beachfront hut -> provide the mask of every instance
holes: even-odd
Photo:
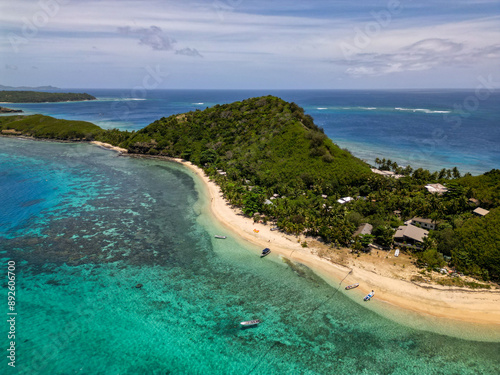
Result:
[[[402,243],[400,244],[407,243],[405,244],[420,246],[429,232],[425,229],[419,228],[413,225],[406,225],[398,227],[394,237],[395,242]]]
[[[353,237],[364,235],[368,234],[368,235],[372,233],[373,227],[372,225],[368,223],[363,223],[365,224],[361,224],[355,232],[354,231]]]

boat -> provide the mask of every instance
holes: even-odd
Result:
[[[255,326],[261,323],[261,320],[255,319],[257,320],[244,321],[240,323],[241,326],[246,327]]]
[[[396,249],[394,255],[396,257],[398,257],[400,252],[400,250],[398,249]]]
[[[345,287],[346,290],[348,290],[356,288],[359,286],[359,283],[354,283],[356,284],[352,284]]]
[[[215,235],[215,238],[220,239],[225,239],[228,237],[221,235]]]
[[[261,257],[263,257],[269,254],[272,251],[268,248],[266,248],[262,250]]]
[[[364,297],[364,301],[368,301],[371,300],[371,299],[374,295],[374,291],[372,290],[369,294]]]

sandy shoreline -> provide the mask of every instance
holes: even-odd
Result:
[[[263,248],[270,247],[274,253],[280,254],[294,261],[304,264],[329,280],[332,285],[339,285],[340,280],[345,279],[342,288],[350,283],[359,282],[361,286],[357,289],[366,294],[373,289],[376,293],[376,299],[419,314],[423,314],[465,322],[493,325],[500,329],[500,291],[496,290],[489,291],[463,290],[435,285],[428,287],[423,287],[411,282],[379,274],[369,267],[373,264],[352,257],[350,264],[344,265],[333,263],[314,254],[320,250],[315,246],[322,246],[318,243],[303,249],[296,236],[289,236],[277,231],[270,231],[271,226],[252,222],[253,220],[245,217],[236,209],[231,208],[224,199],[218,186],[207,177],[202,169],[186,161],[179,159],[171,159],[185,166],[195,173],[205,185],[211,213],[220,223],[230,231],[249,242]],[[254,229],[258,230],[257,234]]]
[[[122,153],[128,153],[128,150],[126,149],[111,145],[111,144],[106,143],[98,141],[91,141],[90,143],[98,146],[101,147],[115,151]]]

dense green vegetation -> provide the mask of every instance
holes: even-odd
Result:
[[[30,103],[53,102],[75,101],[92,100],[97,99],[93,96],[85,93],[53,93],[33,91],[0,91],[0,102],[17,103]]]
[[[457,183],[465,188],[471,189],[472,195],[480,201],[482,207],[487,209],[500,206],[500,170],[495,169],[478,176],[473,176],[467,175],[457,180]]]
[[[275,97],[268,96],[225,105],[217,105],[204,111],[197,111],[178,116],[171,116],[155,122],[134,134],[126,143],[127,148],[133,152],[155,155],[181,156],[199,165],[211,165],[226,172],[231,180],[239,182],[243,185],[257,185],[267,193],[293,195],[299,190],[303,191],[311,189],[321,194],[342,194],[348,192],[347,186],[361,184],[370,173],[368,165],[333,144],[313,122],[311,117],[304,114],[302,109],[293,103],[287,103]]]
[[[105,130],[96,125],[89,122],[58,119],[52,117],[41,115],[35,115],[25,116],[17,115],[15,116],[0,116],[0,133],[4,135],[20,135],[37,138],[71,141],[88,141],[97,140],[113,144],[118,144],[129,138],[132,133],[115,129],[111,130]]]
[[[480,176],[461,176],[457,168],[432,173],[423,169],[404,168],[389,160],[375,160],[378,168],[393,171],[404,176],[396,179],[371,173],[368,165],[335,145],[299,106],[271,96],[267,96],[163,118],[136,132],[124,132],[117,130],[103,130],[91,123],[57,120],[43,115],[0,117],[0,130],[14,129],[35,137],[80,140],[98,140],[129,149],[130,153],[184,158],[200,166],[220,185],[226,199],[253,219],[273,223],[285,232],[318,237],[334,246],[348,246],[361,251],[372,241],[383,247],[391,246],[395,229],[405,221],[416,216],[432,219],[437,225],[436,230],[432,230],[421,246],[402,248],[413,253],[419,264],[430,269],[444,266],[448,262],[456,271],[486,279],[500,280],[500,170],[493,170]],[[427,183],[445,184],[449,191],[442,195],[431,194],[424,188]],[[372,234],[353,238],[354,231],[361,223],[370,223],[373,227]],[[484,218],[471,213],[478,205],[491,211]],[[353,197],[351,201],[342,204],[336,201],[345,196]]]
[[[45,138],[63,140],[72,140],[81,139],[90,140],[103,131],[100,127],[91,123],[82,121],[76,121],[56,119],[48,116],[40,115],[31,115],[29,116],[10,116],[0,117],[0,131],[6,134],[8,130],[13,130],[20,132],[24,135],[39,138]]]
[[[276,97],[268,96],[229,104],[162,119],[135,133],[123,146],[135,153],[181,157],[203,167],[218,183],[231,204],[241,207],[246,215],[260,217],[264,220],[274,220],[281,229],[287,232],[320,236],[328,241],[338,240],[342,244],[348,243],[355,226],[346,220],[344,209],[335,202],[338,198],[350,194],[355,194],[371,175],[368,165],[332,143],[314,123],[311,117],[304,114],[303,110],[294,103],[288,103]]]

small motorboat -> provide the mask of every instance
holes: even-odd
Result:
[[[215,238],[220,239],[225,239],[228,237],[221,235],[215,235]]]
[[[372,290],[369,294],[364,297],[364,301],[368,301],[371,300],[371,299],[374,295],[374,291]]]
[[[261,257],[263,257],[269,254],[272,251],[268,248],[266,248],[262,250]]]
[[[243,327],[248,327],[255,326],[261,323],[261,320],[255,319],[257,320],[244,321],[239,324]]]
[[[359,286],[359,283],[354,283],[356,284],[352,284],[345,287],[346,290],[348,290],[356,288]]]

